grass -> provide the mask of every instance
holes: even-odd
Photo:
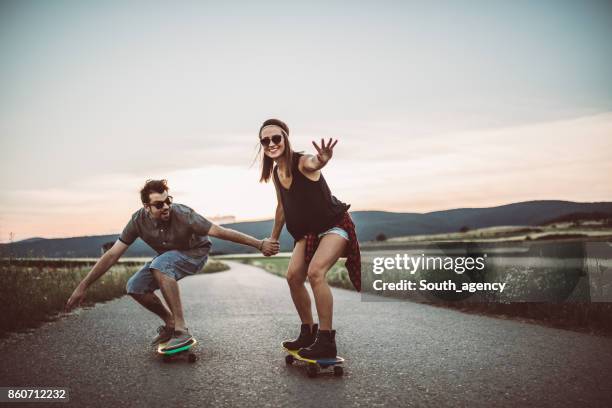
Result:
[[[8,333],[38,326],[42,322],[54,320],[60,315],[67,300],[76,286],[90,270],[95,261],[55,260],[23,260],[0,260],[0,276],[2,283],[0,287],[0,338]],[[118,263],[113,267],[88,289],[85,306],[90,306],[98,302],[104,302],[124,295],[127,280],[142,266],[142,262],[127,261]],[[227,265],[219,261],[210,260],[201,273],[211,273],[230,269]]]
[[[231,269],[228,265],[222,262],[217,260],[209,259],[202,271],[199,272],[199,274],[214,273]]]
[[[362,248],[382,249],[386,246],[401,244],[413,244],[437,242],[507,242],[512,241],[516,242],[534,240],[554,240],[576,238],[602,239],[612,237],[612,227],[604,222],[584,222],[572,223],[567,222],[536,226],[498,226],[475,229],[464,232],[452,232],[435,234],[415,235],[389,238],[385,241],[362,243]]]

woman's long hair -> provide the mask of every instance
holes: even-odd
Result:
[[[288,137],[289,135],[289,128],[285,123],[278,119],[269,119],[264,121],[259,130],[259,137],[261,137],[261,132],[265,126],[275,125],[281,128],[285,148],[281,159],[285,164],[285,177],[290,178],[292,175],[292,161],[293,151]],[[260,142],[258,154],[261,154],[261,173],[260,182],[268,182],[272,176],[274,165],[274,160],[267,156],[265,152]]]

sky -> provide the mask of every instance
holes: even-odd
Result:
[[[0,199],[0,243],[32,237],[62,237],[118,233],[140,204],[138,192],[147,178],[167,178],[174,198],[208,217],[232,215],[238,220],[272,219],[276,202],[273,186],[258,183],[257,130],[265,119],[277,116],[289,124],[294,149],[313,153],[311,141],[332,137],[340,140],[324,174],[334,194],[354,210],[424,212],[462,207],[483,207],[537,199],[557,199],[586,202],[611,200],[612,90],[612,2],[606,1],[454,1],[163,2],[139,1],[0,1],[0,164],[4,189]]]

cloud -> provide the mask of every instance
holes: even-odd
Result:
[[[391,141],[384,135],[401,133],[402,122],[363,125],[351,130],[345,123],[335,129],[332,124],[323,128],[331,134],[342,132],[356,135],[354,139],[342,138],[333,160],[324,170],[326,179],[336,197],[352,204],[352,209],[375,209],[420,212],[459,207],[497,205],[516,201],[538,199],[562,199],[582,201],[612,200],[609,178],[612,167],[607,155],[612,149],[612,113],[582,118],[502,128],[442,133],[420,138],[396,137]],[[13,230],[22,238],[33,235],[62,236],[120,231],[131,212],[140,206],[138,191],[147,178],[168,178],[174,197],[209,216],[234,215],[239,219],[270,218],[277,203],[271,184],[258,184],[259,165],[250,166],[254,151],[243,147],[253,147],[251,133],[222,134],[201,149],[187,149],[180,154],[156,157],[136,162],[127,173],[94,166],[94,174],[75,174],[72,183],[46,188],[6,189],[1,199],[0,234]],[[297,126],[294,145],[312,152],[309,141]],[[385,128],[389,133],[368,134],[368,130]],[[44,165],[59,172],[53,161]],[[227,142],[217,145],[211,142],[220,139]],[[175,161],[183,165],[172,168]]]

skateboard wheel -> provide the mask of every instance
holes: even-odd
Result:
[[[309,365],[307,368],[307,373],[308,377],[313,378],[317,376],[319,370],[318,366],[314,365]]]
[[[194,354],[192,353],[188,355],[188,361],[191,363],[193,363],[197,361],[197,356]]]
[[[334,374],[334,376],[339,377],[343,375],[343,367],[341,366],[334,366],[333,370]]]
[[[285,360],[285,361],[287,365],[291,365],[293,364],[295,360],[293,355],[286,355]]]
[[[167,363],[171,361],[171,356],[169,355],[163,355],[162,361],[165,363]]]

